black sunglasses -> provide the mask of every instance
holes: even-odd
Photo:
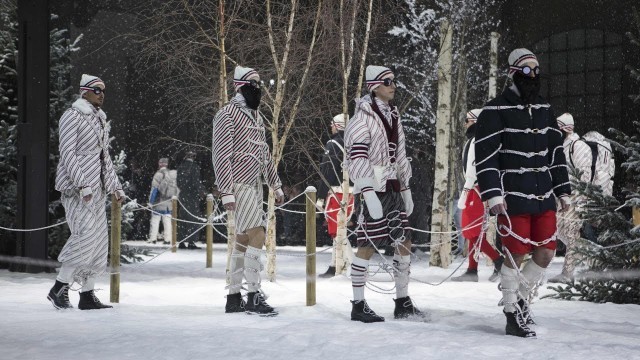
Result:
[[[392,85],[390,84],[394,84],[397,85],[395,78],[386,78],[382,80],[382,83],[383,85],[388,87]]]
[[[82,90],[91,91],[95,94],[98,95],[105,93],[105,89],[103,89],[99,87],[81,87]]]
[[[528,66],[521,67],[515,66],[510,66],[510,69],[515,70],[523,74],[528,76],[532,73],[536,75],[536,76],[540,74],[540,67],[536,66],[532,68]]]

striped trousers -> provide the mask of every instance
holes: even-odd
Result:
[[[580,217],[579,211],[572,205],[569,210],[565,212],[557,212],[558,217],[557,221],[558,229],[558,239],[562,241],[566,246],[566,250],[562,273],[568,277],[572,277],[576,266],[582,259],[580,255],[575,251],[580,237],[580,230],[583,223]]]
[[[78,190],[66,190],[62,192],[61,200],[71,234],[57,259],[63,264],[58,279],[69,284],[75,281],[84,286],[88,281],[92,282],[94,277],[102,273],[106,270],[109,241],[105,202],[106,196],[103,189],[94,189],[91,201],[85,202],[80,196]]]

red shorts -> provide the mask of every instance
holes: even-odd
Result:
[[[482,219],[484,214],[484,205],[477,191],[477,187],[468,192],[464,209],[462,209],[461,221],[461,225],[463,229],[470,227],[470,229],[463,230],[462,234],[465,239],[471,239],[479,237],[481,230]]]
[[[519,236],[537,243],[540,243],[553,236],[556,231],[556,212],[551,209],[539,214],[526,214],[510,216],[511,224],[511,230]],[[513,254],[521,255],[530,253],[538,246],[523,242],[510,235],[508,236],[502,236],[502,244]],[[506,217],[501,215],[497,217],[499,225],[510,226]],[[557,249],[555,240],[541,246],[548,249],[553,250]],[[507,233],[507,229],[501,227],[499,232],[503,234]]]
[[[325,217],[327,222],[328,232],[331,238],[335,238],[337,234],[337,220],[338,214],[340,207],[340,202],[342,199],[342,193],[337,193],[333,194],[329,194]],[[353,211],[354,203],[354,198],[352,194],[349,198],[349,203],[347,207],[347,220],[350,218]]]

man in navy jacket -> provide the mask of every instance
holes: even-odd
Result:
[[[477,174],[482,200],[487,201],[491,212],[498,215],[499,230],[507,256],[501,271],[501,289],[503,294],[504,312],[507,319],[506,334],[524,337],[537,337],[529,325],[535,324],[530,316],[528,299],[532,289],[542,277],[555,252],[556,246],[556,201],[560,202],[561,212],[570,206],[569,196],[571,192],[566,162],[563,151],[563,139],[551,107],[539,94],[540,84],[540,69],[536,56],[527,49],[516,49],[509,56],[509,77],[513,79],[513,85],[496,98],[487,103],[479,117],[475,145]],[[532,258],[522,270],[518,270],[525,256],[531,252]]]

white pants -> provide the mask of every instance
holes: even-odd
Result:
[[[149,236],[149,241],[157,241],[157,237],[159,230],[159,225],[162,217],[163,226],[164,240],[166,242],[171,242],[172,232],[171,218],[171,214],[161,214],[153,213],[151,217],[150,231]]]

